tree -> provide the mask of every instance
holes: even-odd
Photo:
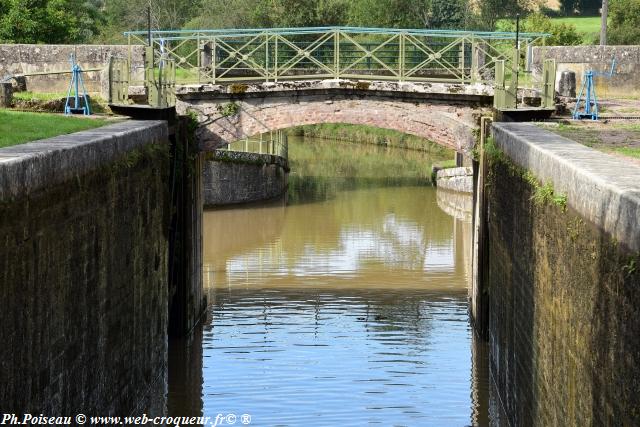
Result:
[[[236,28],[259,27],[293,27],[337,25],[346,24],[349,4],[349,0],[212,0],[203,0],[197,11],[197,15],[187,24],[187,28]]]
[[[130,30],[145,30],[148,25],[148,10],[150,10],[152,29],[180,29],[196,15],[200,9],[201,0],[108,0],[105,7],[106,23],[102,42],[123,42],[122,32]]]
[[[351,2],[349,13],[349,24],[354,25],[376,27],[401,28],[465,29],[471,9],[468,0],[356,0]]]
[[[349,8],[349,24],[358,26],[373,27],[398,28],[424,28],[428,22],[428,17],[431,0],[353,0]]]
[[[533,11],[536,5],[536,0],[519,0],[515,1],[511,0],[482,0],[479,4],[480,8],[479,19],[479,29],[490,30],[495,30],[498,20],[505,18],[515,19],[516,15],[526,16]]]
[[[432,0],[430,11],[430,28],[441,29],[455,29],[464,28],[465,24],[468,7],[467,2],[460,0]]]
[[[608,40],[609,44],[640,44],[640,0],[609,0],[609,17]]]
[[[76,43],[90,41],[97,32],[101,18],[99,10],[99,4],[94,1],[76,0],[3,0],[2,7],[4,12],[0,18],[0,40],[16,43]]]

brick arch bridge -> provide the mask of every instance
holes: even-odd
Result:
[[[265,83],[252,85],[240,84],[228,86],[204,85],[183,86],[178,88],[176,106],[179,113],[195,112],[200,125],[196,133],[202,150],[209,151],[240,139],[262,133],[301,125],[327,123],[341,123],[367,125],[394,130],[426,138],[461,153],[469,154],[475,142],[474,130],[478,128],[479,118],[493,100],[484,87],[472,87],[447,84],[404,84],[381,82],[362,83],[339,81],[320,81],[316,82]]]

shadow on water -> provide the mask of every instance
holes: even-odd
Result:
[[[453,218],[438,207],[442,198],[430,184],[430,160],[423,154],[356,145],[350,152],[348,144],[308,141],[290,144],[293,177],[286,202],[205,211],[204,242],[204,281],[209,300],[207,319],[190,341],[171,343],[168,413],[215,416],[219,413],[252,414],[252,425],[271,426],[355,425],[374,424],[459,426],[487,424],[486,353],[483,346],[474,344],[467,317],[471,223]]]

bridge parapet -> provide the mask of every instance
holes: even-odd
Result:
[[[498,109],[517,108],[517,104],[533,91],[533,98],[542,97],[542,108],[553,109],[555,63],[545,63],[545,74],[535,77],[530,68],[532,46],[543,43],[547,34],[426,30],[411,30],[343,27],[321,27],[314,28],[196,30],[128,32],[130,50],[138,43],[148,44],[145,50],[145,80],[137,82],[125,76],[134,74],[130,68],[131,58],[110,69],[112,99],[119,103],[128,102],[123,97],[125,86],[143,85],[149,105],[162,107],[174,104],[174,94],[188,95],[193,92],[226,93],[264,92],[286,90],[291,82],[300,87],[308,83],[325,88],[351,86],[356,89],[484,96],[494,96],[494,107]]]
[[[353,27],[314,27],[308,28],[193,30],[149,31],[134,31],[125,33],[131,46],[144,43],[153,48],[156,63],[168,58],[176,62],[178,80],[184,83],[226,83],[253,81],[275,82],[287,80],[322,79],[354,79],[399,81],[444,82],[465,84],[492,83],[495,78],[494,69],[498,61],[505,61],[507,70],[528,72],[533,45],[542,45],[548,34],[410,29],[359,28]],[[526,58],[522,68],[520,58]]]
[[[494,93],[494,86],[482,83],[469,84],[447,83],[373,81],[334,79],[327,80],[304,80],[298,81],[237,83],[229,85],[223,84],[188,84],[176,86],[176,96],[185,99],[206,96],[239,96],[243,95],[254,96],[258,94],[269,96],[279,92],[306,91],[341,90],[347,92],[356,91],[362,94],[382,93],[405,94],[414,94],[422,98],[437,98],[443,100],[453,100],[457,102],[471,102],[485,104],[490,104]]]

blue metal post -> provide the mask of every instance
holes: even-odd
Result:
[[[78,76],[79,76],[78,65],[74,64],[72,71],[73,71],[73,78],[75,85],[75,99],[74,108],[79,108],[79,94],[78,96],[79,91]]]
[[[72,65],[72,76],[67,95],[64,112],[67,116],[73,113],[82,111],[83,115],[91,115],[90,105],[89,104],[86,91],[82,77],[82,70],[75,60],[75,55],[72,54],[70,61]],[[70,107],[71,91],[74,90],[74,96],[73,94],[74,104],[73,108]],[[80,87],[82,87],[82,94],[83,106],[80,108]]]

